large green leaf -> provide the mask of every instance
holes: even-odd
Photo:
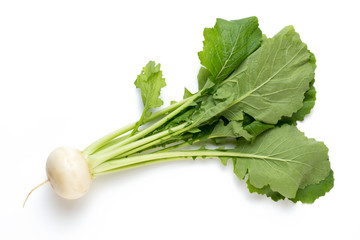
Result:
[[[215,92],[202,101],[199,110],[193,115],[191,120],[199,124],[224,113],[234,113],[242,111],[253,117],[254,119],[267,124],[276,124],[282,117],[290,117],[297,111],[303,107],[304,94],[309,89],[311,81],[314,79],[314,69],[312,61],[312,56],[307,49],[306,45],[302,42],[292,26],[288,26],[272,38],[266,39],[261,47],[247,58],[234,73],[218,86]]]
[[[245,141],[241,141],[235,150],[242,153],[253,155],[255,157],[234,158],[234,172],[241,180],[248,174],[249,183],[256,188],[260,189],[268,185],[272,191],[277,192],[288,198],[295,198],[299,189],[304,189],[307,185],[317,184],[323,180],[329,175],[330,169],[330,164],[328,160],[328,149],[322,142],[318,142],[313,139],[309,139],[293,125],[282,125],[284,126],[274,128],[258,136],[254,143],[249,143]]]
[[[223,80],[236,69],[243,60],[259,47],[262,39],[262,35],[261,31],[258,27],[258,21],[256,17],[250,17],[244,19],[229,21],[221,19],[217,19],[214,28],[206,28],[204,31],[204,36],[205,40],[203,43],[203,50],[198,54],[202,65],[206,67],[210,72],[212,76],[210,77],[213,82],[218,83]]]
[[[241,108],[246,113],[258,120],[266,123],[275,124],[284,116],[289,117],[303,106],[304,93],[309,89],[310,83],[314,77],[314,70],[310,54],[306,45],[302,42],[292,26],[288,26],[272,38],[266,39],[258,50],[247,58],[240,66],[224,83],[219,89],[218,95],[229,95],[229,92],[236,92],[235,100],[232,104],[231,108]]]

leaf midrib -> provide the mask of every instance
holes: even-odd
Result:
[[[304,43],[303,45],[295,55],[287,62],[265,81],[257,87],[252,90],[247,92],[244,94],[239,98],[232,103],[228,108],[229,108],[242,101],[261,88],[268,83],[275,77],[286,67],[293,61],[306,46]]]
[[[235,51],[235,46],[236,46],[238,41],[240,37],[240,33],[242,28],[241,26],[241,29],[238,31],[235,43],[233,44],[230,54],[226,60],[222,67],[215,77],[214,81],[215,80],[216,81],[221,74],[227,64],[227,63],[232,56]],[[243,48],[244,47],[240,48],[243,49]]]

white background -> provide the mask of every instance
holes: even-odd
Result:
[[[359,55],[359,9],[355,1],[178,1],[14,1],[0,1],[0,168],[0,239],[253,239],[360,239],[359,174],[360,169],[359,146]],[[23,210],[22,203],[29,190],[46,179],[45,164],[48,153],[57,146],[68,145],[82,149],[99,137],[137,119],[141,115],[142,105],[138,92],[132,84],[142,68],[150,59],[160,63],[168,86],[161,92],[165,103],[181,99],[184,86],[195,92],[197,88],[196,77],[200,64],[196,53],[202,49],[203,29],[214,25],[216,18],[237,19],[257,15],[263,33],[271,36],[285,26],[292,24],[317,57],[316,84],[318,100],[312,114],[298,127],[309,136],[325,142],[329,148],[332,167],[335,173],[335,186],[332,191],[311,205],[284,201],[275,202],[263,196],[249,193],[244,182],[239,181],[233,173],[231,164],[225,167],[217,160],[181,161],[140,168],[95,179],[88,195],[76,201],[65,201],[56,196],[48,184],[33,193]]]

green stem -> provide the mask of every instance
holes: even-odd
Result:
[[[164,135],[155,134],[156,138],[150,137],[144,139],[148,139],[148,141],[143,141],[143,139],[139,141],[134,144],[129,144],[145,136],[164,124],[175,116],[191,104],[193,103],[193,101],[201,95],[201,91],[185,100],[188,100],[175,110],[157,122],[147,128],[128,138],[120,142],[113,145],[108,148],[87,157],[88,160],[91,166],[94,167],[116,156],[134,148],[142,145],[139,144],[145,144],[150,141],[156,140],[156,139],[164,136],[170,133],[175,132],[186,126],[182,124],[180,129],[179,126],[169,130],[170,131],[163,131],[167,133]]]
[[[236,152],[225,151],[211,150],[195,150],[193,151],[178,151],[170,152],[150,153],[150,154],[134,156],[125,158],[116,159],[109,161],[105,162],[93,169],[93,174],[98,174],[109,171],[109,170],[116,169],[124,167],[135,164],[151,161],[165,159],[179,159],[179,158],[183,159],[200,157],[204,158],[221,157],[225,157],[248,158],[258,158],[262,159],[266,157],[262,156]]]
[[[107,135],[99,139],[93,143],[88,146],[83,152],[84,156],[87,157],[87,156],[92,154],[97,150],[104,145],[109,141],[131,130],[135,128],[137,122],[134,122]],[[171,105],[152,114],[149,118],[145,119],[144,118],[143,124],[147,123],[174,110],[186,102],[187,98],[183,100],[178,102]]]
[[[83,153],[85,157],[86,158],[108,142],[109,141],[129,131],[134,128],[135,124],[135,122],[124,127],[114,131],[111,133],[99,139],[87,147],[83,152]]]
[[[96,154],[92,155],[91,155],[87,158],[92,169],[104,162],[112,158],[122,154],[133,149],[158,139],[162,137],[178,131],[182,129],[186,126],[187,122],[178,126],[158,133],[131,143],[118,147],[112,151],[107,151],[105,150],[101,152],[97,152]],[[132,137],[128,138],[129,139]]]
[[[96,150],[95,152],[101,151],[115,144],[124,140],[129,137],[129,134],[127,134],[116,138],[109,141],[105,144]]]
[[[161,149],[157,151],[153,152],[154,153],[159,153],[168,152],[182,147],[193,144],[201,140],[194,140],[192,141],[187,141],[180,143],[177,144],[163,149]]]
[[[160,163],[172,161],[179,160],[184,160],[186,159],[191,160],[194,158],[190,157],[183,157],[179,158],[173,158],[161,159],[150,161],[143,162],[125,166],[117,168],[115,168],[101,172],[92,173],[93,176],[95,177],[99,175],[109,174],[110,173],[122,171],[140,167],[143,166],[151,165],[156,163]]]
[[[137,148],[133,149],[118,156],[115,158],[121,158],[145,151],[147,151],[155,148],[152,146],[160,144],[168,139],[174,135],[170,135],[172,136],[166,136],[165,138],[161,138],[147,144],[141,146]],[[194,140],[196,141],[187,142],[189,141],[182,142],[175,145],[157,150],[152,152],[153,153],[165,152],[174,150],[184,146],[186,146],[194,143],[199,141],[201,140]]]
[[[130,137],[134,135],[137,131],[138,129],[142,124],[144,120],[145,116],[145,115],[149,109],[148,109],[147,105],[144,109],[140,119],[138,122],[137,121],[133,130],[129,136]]]

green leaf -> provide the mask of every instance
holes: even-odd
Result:
[[[253,138],[251,139],[254,140],[255,138],[255,137],[267,130],[274,127],[275,126],[271,124],[267,124],[256,120],[245,126],[244,127],[244,128],[248,133],[252,135]]]
[[[207,69],[203,67],[201,67],[197,76],[198,82],[198,87],[199,91],[203,89],[205,86],[211,75],[210,71]]]
[[[141,95],[145,110],[148,109],[160,107],[164,102],[159,98],[161,89],[166,86],[165,80],[162,76],[162,72],[160,69],[160,64],[155,65],[155,61],[150,61],[142,70],[142,71],[137,77],[135,83],[136,87],[141,89]]]
[[[285,28],[272,38],[265,40],[260,48],[246,59],[232,75],[219,85],[215,92],[202,101],[199,110],[192,117],[192,121],[200,124],[207,121],[215,116],[219,116],[223,113],[239,113],[242,111],[251,116],[256,120],[268,124],[275,124],[283,117],[290,117],[303,106],[304,94],[309,89],[310,83],[314,77],[314,69],[312,61],[312,56],[307,49],[306,45],[302,42],[292,26]]]
[[[198,128],[193,128],[189,130],[186,132],[193,133],[199,133],[202,131]]]
[[[213,130],[209,137],[210,138],[218,138],[229,137],[234,138],[243,137],[247,140],[249,140],[253,137],[243,128],[243,125],[241,121],[231,121],[226,125],[225,125],[223,120],[220,119],[218,123]]]
[[[272,191],[268,184],[262,188],[257,188],[250,184],[249,180],[247,180],[247,185],[250,193],[257,193],[261,195],[265,195],[270,198],[275,201],[281,200],[286,198],[280,194],[280,193]]]
[[[331,190],[334,185],[334,182],[333,171],[331,170],[328,176],[318,184],[312,184],[307,186],[303,189],[299,189],[297,193],[295,198],[290,198],[291,201],[296,202],[300,201],[303,203],[313,203],[315,200],[324,195]],[[251,193],[255,192],[262,195],[265,194],[266,196],[271,198],[272,200],[276,201],[286,198],[280,194],[280,193],[272,191],[268,184],[262,188],[257,188],[250,184],[249,179],[247,182],[248,188]]]
[[[303,189],[299,189],[297,193],[295,198],[291,199],[290,200],[294,202],[300,201],[303,203],[312,203],[317,199],[322,196],[323,196],[333,188],[334,184],[334,182],[333,171],[331,170],[329,174],[324,180],[317,184],[308,185],[308,186]]]
[[[304,120],[305,116],[310,113],[315,104],[316,96],[316,91],[313,85],[313,83],[310,84],[310,88],[304,95],[305,97],[303,101],[303,106],[295,113],[290,117],[283,117],[281,120],[282,123],[294,124],[297,122],[295,121],[300,121]]]
[[[185,99],[194,95],[195,94],[192,94],[186,87],[184,91],[183,99]]]
[[[244,113],[241,108],[234,108],[226,110],[221,114],[221,115],[227,119],[227,120],[232,121],[239,121],[244,120]]]
[[[313,79],[310,83],[310,89],[306,91],[304,95],[303,106],[296,112],[290,117],[283,117],[281,120],[282,123],[295,124],[297,120],[298,121],[303,121],[306,115],[310,113],[315,104],[316,98],[316,91],[314,85],[315,79]],[[314,54],[309,51],[310,57],[310,63],[311,63],[314,70],[316,69],[316,60]]]
[[[221,19],[217,19],[214,28],[206,28],[204,31],[204,36],[205,40],[203,43],[203,50],[198,54],[202,65],[206,67],[211,72],[211,80],[215,83],[219,83],[232,73],[239,65],[242,61],[259,47],[261,43],[262,37],[261,31],[258,27],[258,21],[256,17],[247,18],[238,20],[228,21]]]
[[[255,157],[234,158],[234,172],[241,180],[248,174],[249,183],[256,188],[261,189],[268,185],[274,191],[288,198],[295,198],[299,189],[304,189],[306,186],[319,183],[329,175],[330,169],[330,164],[328,160],[328,149],[322,142],[318,142],[313,139],[309,139],[293,125],[282,125],[284,126],[274,128],[260,135],[253,144],[245,141],[239,141],[239,145],[235,150],[242,153],[253,155]]]
[[[141,72],[137,77],[135,84],[136,87],[141,89],[141,95],[144,106],[144,110],[140,119],[136,124],[131,134],[129,135],[134,135],[143,122],[146,118],[150,117],[151,113],[150,108],[156,108],[162,106],[163,102],[160,98],[160,92],[162,87],[166,86],[165,80],[162,76],[162,72],[160,69],[160,64],[155,65],[155,61],[149,61],[149,63],[143,68]]]
[[[260,121],[271,124],[275,124],[284,116],[291,116],[303,106],[304,93],[309,89],[310,83],[314,78],[314,70],[312,62],[312,56],[307,49],[307,45],[302,42],[292,26],[288,26],[272,38],[265,40],[260,48],[246,59],[240,66],[224,83],[218,90],[223,97],[230,96],[231,92],[236,92],[235,98],[230,109],[235,108],[241,108],[246,113]]]
[[[163,127],[165,128],[159,128],[159,131],[163,131],[163,130],[178,126],[179,125],[185,122],[187,122],[189,121],[189,117],[196,111],[194,108],[192,108],[187,111],[180,113],[170,121],[168,121],[170,122]]]

